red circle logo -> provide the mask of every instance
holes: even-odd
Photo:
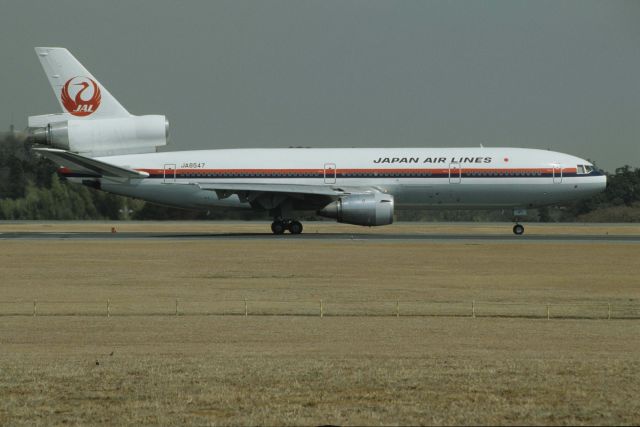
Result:
[[[76,76],[68,80],[64,85],[61,92],[61,100],[64,107],[69,113],[75,116],[87,116],[95,112],[99,107],[101,100],[101,92],[97,83],[93,80],[89,78],[80,76]]]

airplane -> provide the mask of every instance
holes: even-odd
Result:
[[[393,223],[395,209],[513,209],[514,220],[513,233],[520,236],[525,231],[520,219],[527,214],[527,209],[565,203],[590,196],[606,188],[606,175],[587,160],[563,153],[535,149],[491,147],[444,148],[323,148],[221,149],[178,151],[156,151],[167,144],[169,124],[163,115],[131,115],[67,49],[58,47],[36,47],[36,53],[64,113],[29,116],[29,129],[34,151],[58,164],[60,173],[70,181],[115,194],[180,208],[204,210],[220,207],[268,211],[273,218],[272,234],[300,234],[303,228],[295,212],[310,211],[343,223],[365,226],[381,226]]]

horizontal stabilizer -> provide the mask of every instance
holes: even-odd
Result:
[[[77,172],[89,172],[109,178],[128,179],[139,179],[149,177],[148,173],[122,167],[114,165],[76,154],[65,150],[49,148],[32,148],[35,152],[39,153],[58,164]]]

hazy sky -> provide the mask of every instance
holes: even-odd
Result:
[[[8,128],[13,113],[15,125],[25,127],[27,115],[60,112],[32,47],[37,46],[66,46],[132,114],[165,114],[171,122],[171,149],[310,146],[317,147],[386,147],[509,146],[551,149],[590,158],[609,171],[625,163],[640,167],[640,2],[636,1],[358,1],[238,1],[70,1],[0,0],[0,130]]]

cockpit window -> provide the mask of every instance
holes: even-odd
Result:
[[[577,174],[582,175],[586,174],[590,174],[594,169],[594,167],[590,165],[577,165]]]

